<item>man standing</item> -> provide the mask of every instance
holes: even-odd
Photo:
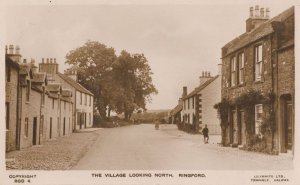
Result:
[[[204,137],[204,143],[207,144],[209,139],[208,132],[209,134],[209,131],[206,124],[205,123],[205,128],[203,128],[202,133]]]

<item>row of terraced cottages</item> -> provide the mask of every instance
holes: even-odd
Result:
[[[11,44],[6,50],[5,60],[6,76],[6,95],[5,99],[6,113],[6,151],[17,150],[35,145],[39,145],[46,141],[59,137],[68,135],[78,129],[92,127],[93,119],[93,94],[76,82],[74,76],[69,76],[58,72],[58,65],[54,59],[43,59],[39,66],[35,66],[34,60],[27,62],[25,58],[21,62],[22,57],[20,54],[19,47],[14,48]]]
[[[269,10],[256,6],[250,8],[250,16],[246,21],[246,32],[231,41],[222,48],[222,100],[219,105],[219,109],[222,114],[221,118],[223,134],[223,145],[239,146],[245,149],[269,153],[283,153],[294,150],[294,144],[295,84],[294,31],[294,6],[269,20]]]

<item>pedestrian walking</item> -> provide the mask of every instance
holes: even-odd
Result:
[[[209,134],[209,129],[208,129],[206,124],[205,123],[205,128],[203,128],[202,133],[204,137],[204,143],[207,144],[209,139],[208,132]]]

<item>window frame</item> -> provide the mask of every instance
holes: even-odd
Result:
[[[235,87],[237,84],[237,78],[236,80],[237,72],[237,62],[236,58],[237,58],[235,55],[231,57],[230,60],[230,87]],[[233,78],[234,76],[234,80]]]
[[[24,137],[27,138],[28,138],[29,134],[29,118],[27,117],[25,118],[24,129]]]
[[[263,75],[263,45],[264,44],[260,43],[256,45],[255,44],[254,51],[254,81],[262,81]],[[258,76],[257,70],[258,68],[257,66],[259,66],[259,69],[260,75]],[[261,52],[260,53],[259,48],[261,48]],[[262,55],[259,55],[260,54]]]
[[[244,52],[240,52],[237,57],[238,59],[238,84],[241,85],[245,83],[245,56]],[[243,58],[242,59],[242,60],[239,59]]]

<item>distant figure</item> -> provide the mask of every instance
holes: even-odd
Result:
[[[159,128],[159,120],[157,119],[155,119],[155,129],[158,130]]]
[[[204,127],[202,131],[204,138],[204,143],[207,144],[209,139],[208,132],[209,134],[209,131],[206,124],[205,125],[205,129]]]

